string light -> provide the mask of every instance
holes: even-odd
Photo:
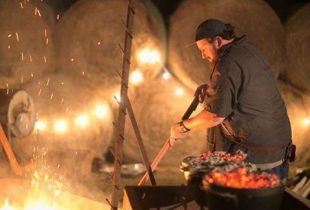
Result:
[[[162,75],[162,78],[166,80],[170,79],[171,76],[169,72],[165,71]]]
[[[303,125],[306,126],[310,126],[310,118],[305,118],[303,121]]]
[[[62,120],[57,120],[54,125],[55,131],[58,133],[65,133],[63,132],[67,131],[68,127],[66,120],[60,119]]]
[[[156,50],[151,50],[147,48],[142,50],[138,53],[138,58],[141,63],[150,64],[160,63],[161,59],[160,57],[160,53]]]
[[[176,93],[177,96],[181,96],[184,95],[184,90],[181,88],[177,88],[175,93]]]
[[[46,123],[40,120],[38,120],[37,122],[36,120],[35,126],[35,130],[38,131],[45,131],[47,126],[46,127]]]
[[[95,109],[95,113],[98,118],[101,119],[105,118],[108,112],[108,109],[106,105],[98,105]]]
[[[119,103],[121,100],[120,92],[115,92],[114,97]]]
[[[130,78],[129,79],[131,84],[136,85],[141,83],[144,79],[142,72],[138,70],[133,71],[130,75]]]
[[[89,119],[87,115],[83,114],[83,115],[78,116],[75,121],[76,125],[79,125],[77,126],[81,127],[85,128],[89,123]]]

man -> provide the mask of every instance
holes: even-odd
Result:
[[[285,105],[277,89],[275,80],[270,67],[258,49],[251,44],[244,35],[239,38],[235,38],[234,29],[230,24],[226,24],[219,20],[215,19],[208,19],[200,24],[196,32],[196,44],[201,53],[202,58],[208,61],[212,69],[212,72],[208,83],[201,86],[196,90],[195,96],[199,98],[200,102],[204,102],[207,107],[197,115],[187,120],[179,122],[172,126],[171,131],[171,145],[176,140],[183,138],[187,132],[193,129],[208,129],[208,149],[212,151],[217,150],[223,150],[229,152],[234,152],[237,150],[241,150],[247,153],[248,161],[256,164],[261,170],[275,172],[282,180],[288,176],[288,161],[289,151],[292,147],[291,140],[291,129]]]

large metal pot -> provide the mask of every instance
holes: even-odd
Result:
[[[282,184],[276,187],[259,189],[239,189],[220,186],[215,184],[212,184],[203,190],[204,191],[203,200],[206,200],[209,210],[278,210],[281,208],[282,198],[284,191],[284,187]]]

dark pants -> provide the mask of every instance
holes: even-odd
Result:
[[[268,173],[273,173],[277,175],[281,180],[283,180],[289,177],[288,176],[289,165],[287,161],[284,162],[284,163],[279,166],[276,167],[271,169],[265,170],[264,171]]]

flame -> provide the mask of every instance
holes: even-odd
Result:
[[[13,210],[14,209],[9,203],[8,198],[5,198],[4,204],[3,207],[0,208],[0,210]]]
[[[246,168],[239,168],[229,172],[213,172],[206,176],[203,181],[204,186],[208,186],[210,184],[214,184],[212,183],[226,187],[236,188],[243,189],[257,189],[275,187],[279,185],[280,183],[279,178],[274,174],[260,173],[262,174],[256,173],[251,173],[246,170]]]

